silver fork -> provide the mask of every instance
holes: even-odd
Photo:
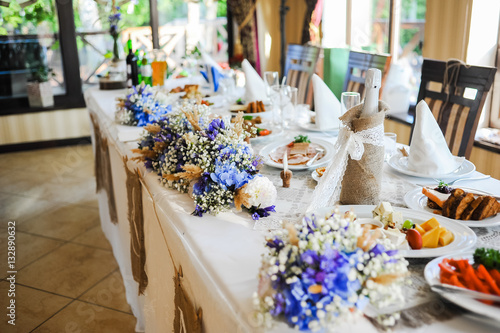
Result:
[[[320,148],[316,148],[316,152],[317,152],[315,156],[310,160],[306,163],[307,168],[308,167],[312,165],[319,155],[320,153],[324,152],[324,149]]]
[[[460,181],[470,181],[479,180],[483,180],[491,178],[491,176],[489,175],[485,175],[476,177],[468,178],[462,178],[456,179],[452,181],[444,182],[446,183],[450,186]],[[438,183],[442,180],[436,179],[433,180]]]

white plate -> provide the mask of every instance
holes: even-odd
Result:
[[[404,157],[399,152],[390,158],[388,162],[389,166],[395,170],[403,174],[416,177],[430,178],[447,179],[454,178],[452,179],[462,178],[467,176],[475,171],[475,165],[471,162],[465,159],[461,166],[451,173],[430,175],[421,173],[415,171],[409,170],[407,165],[408,157]],[[458,161],[459,157],[455,157]]]
[[[316,124],[314,124],[308,121],[301,121],[303,122],[299,122],[298,125],[301,129],[314,132],[329,132],[338,134],[339,130],[338,128],[326,129],[322,130],[316,127]]]
[[[326,164],[333,158],[334,146],[330,142],[323,140],[313,138],[315,139],[310,139],[312,143],[318,144],[320,146],[325,150],[325,156],[318,161],[318,160],[308,167],[305,164],[301,165],[289,165],[289,170],[301,170],[314,169]],[[286,138],[269,144],[262,148],[259,153],[262,157],[266,165],[277,168],[283,169],[283,163],[278,163],[272,160],[269,155],[271,153],[275,150],[280,147],[288,144],[295,140],[292,138]]]
[[[314,170],[311,175],[312,178],[317,182],[319,182],[321,177],[317,172],[318,171]]]
[[[272,131],[273,132],[266,136],[258,136],[254,138],[250,138],[250,142],[257,142],[266,141],[266,140],[271,138],[275,138],[281,135],[283,132],[282,130],[275,128],[271,125],[265,124],[259,124],[257,125],[262,125],[262,127],[257,126],[257,127],[272,130]]]
[[[472,298],[462,296],[448,293],[440,293],[441,296],[453,303],[475,313],[497,320],[499,320],[499,311],[498,307],[485,304]],[[472,264],[473,260],[473,252],[463,252],[465,253],[451,255],[447,255],[434,259],[427,264],[424,270],[424,276],[428,285],[440,284],[440,279],[439,277],[440,269],[438,265],[444,258],[463,259],[468,259]]]
[[[422,192],[421,186],[406,193],[404,197],[404,201],[408,207],[417,211],[423,211],[428,212],[443,219],[447,220],[454,223],[459,223],[471,227],[488,227],[500,225],[500,215],[492,216],[482,220],[477,221],[469,220],[466,221],[453,219],[436,214],[433,213],[433,209],[427,207],[427,198]],[[461,187],[460,188],[467,192],[472,192],[487,195],[491,195],[491,194],[473,189]]]
[[[451,243],[444,247],[432,248],[423,248],[419,250],[398,250],[405,258],[431,258],[467,250],[473,247],[477,240],[476,234],[467,226],[453,222],[447,220],[428,213],[397,207],[395,207],[396,211],[402,212],[404,219],[411,219],[415,224],[420,224],[428,220],[433,217],[435,217],[441,225],[453,233],[454,239]],[[376,205],[347,205],[338,207],[342,213],[353,209],[358,218],[372,218],[372,212]],[[327,207],[316,210],[316,215],[325,215],[333,211],[334,207]]]

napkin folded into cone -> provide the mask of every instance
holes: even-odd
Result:
[[[414,171],[430,176],[450,173],[457,169],[464,161],[465,157],[456,157],[451,154],[444,136],[439,126],[426,102],[422,100],[418,104],[416,108],[415,126],[412,135],[408,160],[408,169]]]
[[[219,87],[220,80],[224,79],[224,75],[214,66],[208,65],[204,65],[205,69],[200,71],[201,75],[203,76],[207,83],[209,83],[211,87],[213,92],[217,92]]]
[[[246,80],[246,93],[245,98],[248,102],[257,101],[263,101],[267,100],[266,87],[264,82],[260,76],[248,61],[247,59],[244,59],[242,63],[242,68],[245,74]]]
[[[221,67],[209,54],[205,52],[201,52],[202,62],[203,64],[208,66],[210,67],[214,67],[217,71],[222,72],[222,68]]]
[[[318,75],[314,74],[313,73],[312,80],[314,95],[314,101],[316,117],[316,121],[315,122],[318,129],[322,130],[337,129],[340,124],[341,106],[339,101],[330,89]]]

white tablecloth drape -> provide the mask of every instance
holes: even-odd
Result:
[[[174,312],[174,262],[177,269],[182,266],[183,276],[182,283],[184,289],[197,308],[201,307],[203,311],[203,332],[254,332],[259,330],[255,325],[252,297],[253,292],[257,290],[257,276],[264,247],[264,236],[262,232],[254,229],[254,223],[248,214],[225,213],[215,217],[207,215],[201,218],[190,215],[194,208],[194,202],[187,195],[163,187],[155,174],[148,172],[142,165],[130,160],[136,142],[121,142],[118,133],[131,130],[114,122],[115,98],[124,95],[125,91],[101,91],[92,88],[84,94],[90,114],[97,116],[102,133],[108,140],[118,218],[116,226],[110,222],[106,192],[98,193],[102,228],[111,244],[125,283],[127,299],[137,320],[136,330],[150,332],[168,332],[173,330]],[[138,284],[133,280],[130,259],[130,229],[127,214],[127,194],[125,182],[124,155],[129,157],[128,166],[131,170],[138,167],[144,175],[142,190],[146,255],[145,269],[148,277],[148,285],[144,295],[138,296]],[[266,167],[261,171],[276,184],[280,198],[275,218],[296,219],[307,207],[306,202],[315,185],[308,172],[294,172],[294,185],[290,190],[282,189],[277,169]],[[397,327],[401,331],[467,331],[488,332],[491,327],[459,315],[445,321],[435,320],[419,328]],[[385,192],[382,194],[394,203],[402,205],[402,193],[423,179],[399,176],[385,168],[384,175]],[[338,329],[348,332],[376,332],[376,328],[364,317],[358,317],[355,322],[345,323]],[[486,181],[466,182],[461,183],[464,187],[471,186],[500,196],[500,181],[491,179]],[[499,242],[499,238],[491,237],[492,233],[500,234],[500,227],[481,230],[480,244]],[[277,322],[272,332],[293,332],[285,323]],[[265,143],[257,145],[254,149],[258,150]],[[171,85],[183,85],[178,81]],[[437,300],[435,296],[427,295]]]

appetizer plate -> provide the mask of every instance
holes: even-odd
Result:
[[[266,141],[266,140],[271,138],[275,138],[281,135],[283,132],[281,129],[273,127],[272,125],[263,123],[265,124],[258,124],[257,128],[261,128],[266,129],[273,131],[268,135],[264,136],[259,136],[252,138],[250,138],[250,142],[256,143],[259,142]]]
[[[311,138],[311,142],[316,144],[323,148],[325,152],[325,156],[319,160],[316,161],[309,167],[304,164],[298,165],[288,165],[289,170],[303,170],[314,169],[326,164],[333,158],[334,146],[329,142],[321,139]],[[274,152],[278,147],[284,146],[295,140],[292,138],[287,138],[269,144],[262,148],[259,153],[262,157],[266,165],[276,168],[283,169],[283,164],[275,162],[271,159],[270,154]]]
[[[404,219],[410,219],[415,223],[420,224],[435,216],[441,225],[452,232],[454,236],[454,240],[446,246],[435,248],[423,248],[419,250],[398,250],[405,258],[431,258],[450,254],[467,250],[473,247],[477,240],[476,234],[467,226],[455,223],[429,213],[421,211],[417,211],[398,207],[395,207],[395,210],[401,212]],[[341,212],[345,212],[352,209],[358,218],[373,218],[372,212],[376,205],[345,205],[343,206],[338,206]],[[319,208],[315,213],[317,215],[326,215],[333,211],[334,207]]]
[[[476,168],[474,164],[468,160],[464,160],[461,166],[454,171],[450,173],[444,174],[439,174],[431,175],[425,174],[408,169],[408,157],[402,156],[402,154],[398,152],[391,157],[388,162],[389,166],[393,169],[403,174],[416,177],[429,178],[447,179],[454,178],[452,179],[462,178],[474,172]],[[409,147],[407,146],[404,148],[409,152]],[[459,157],[454,157],[458,160],[462,159]]]
[[[231,114],[236,114],[240,111],[242,111],[245,117],[246,116],[263,116],[261,115],[269,116],[273,114],[272,110],[266,110],[265,112],[247,113],[243,110],[240,110],[240,108],[244,108],[246,109],[247,104],[243,105],[239,105],[235,104],[228,107]]]
[[[338,134],[339,130],[338,128],[326,129],[322,130],[316,127],[317,126],[309,121],[302,121],[298,123],[298,126],[302,129],[307,131],[318,132],[326,132]]]
[[[319,182],[321,178],[321,176],[316,172],[318,171],[314,170],[311,175],[312,178],[317,182]]]
[[[427,198],[422,192],[422,188],[420,187],[406,193],[404,197],[404,201],[409,208],[418,211],[424,211],[429,213],[436,217],[437,216],[444,220],[465,225],[469,227],[488,227],[500,225],[500,215],[492,216],[482,220],[476,221],[478,220],[459,220],[453,219],[436,214],[433,213],[433,209],[427,207]],[[486,195],[492,195],[485,192],[463,187],[459,187],[467,192],[471,192]]]
[[[499,311],[498,307],[486,304],[469,297],[448,293],[440,293],[441,296],[449,301],[470,311],[499,321]],[[441,284],[439,276],[440,270],[438,264],[442,262],[442,260],[446,258],[459,259],[468,259],[470,263],[473,263],[473,252],[468,251],[458,254],[442,256],[431,261],[427,264],[424,270],[424,276],[428,284],[431,285]]]

